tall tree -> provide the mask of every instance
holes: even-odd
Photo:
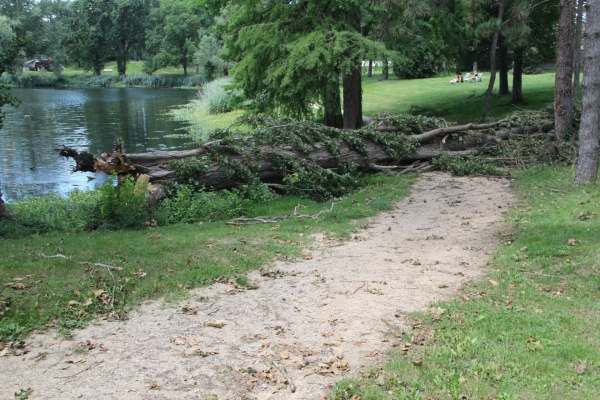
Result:
[[[485,119],[489,118],[491,108],[493,89],[495,81],[496,75],[496,51],[504,14],[505,9],[507,0],[499,0],[498,5],[498,12],[497,21],[494,21],[494,32],[490,54],[490,78],[486,94],[485,113]]]
[[[19,54],[21,50],[27,43],[27,39],[23,37],[13,37],[12,40],[0,40],[0,77],[5,71],[7,65],[12,65],[15,58]],[[4,85],[0,85],[0,129],[2,129],[5,116],[3,109],[5,105],[18,106],[19,102],[10,92],[10,88]],[[1,189],[0,192],[0,220],[11,218],[12,216],[5,206],[2,196]],[[3,31],[3,36],[6,34]],[[5,37],[0,39],[6,39]]]
[[[111,0],[77,0],[72,3],[73,18],[72,16],[72,30],[68,40],[69,46],[77,56],[84,67],[91,69],[96,76],[100,75],[106,61],[112,54],[112,47],[109,39],[112,26],[111,12],[113,6]]]
[[[573,104],[577,104],[579,100],[579,87],[580,83],[581,61],[581,44],[583,24],[583,11],[585,0],[577,0],[577,12],[574,36],[575,40],[574,47],[574,56],[573,71],[574,75],[573,82],[573,96],[572,100]]]
[[[150,10],[150,0],[114,0],[114,4],[111,10],[110,15],[112,21],[112,25],[109,31],[110,39],[116,57],[118,73],[121,78],[126,75],[127,62],[131,59],[131,50],[140,46],[144,43],[145,31],[145,22]]]
[[[193,64],[193,58],[197,48],[196,46],[199,40],[198,32],[200,27],[211,27],[214,23],[213,18],[205,7],[197,5],[193,2],[188,0],[161,0],[160,6],[152,9],[149,16],[150,27],[147,31],[146,44],[153,55],[150,67],[154,70],[168,66],[181,66],[187,77],[188,67]]]
[[[310,0],[297,2],[263,1],[259,5],[253,1],[231,0],[231,13],[227,28],[227,55],[239,64],[234,68],[236,81],[248,98],[259,99],[270,108],[294,116],[307,116],[312,114],[311,104],[318,103],[323,104],[325,124],[353,129],[362,123],[361,92],[362,55],[367,54],[380,46],[362,35],[362,10],[369,3],[365,0],[333,0],[327,3],[316,0]],[[342,76],[344,113],[342,118],[340,99],[340,76]]]
[[[573,63],[573,50],[574,0],[560,0],[560,13],[558,27],[558,37],[556,43],[556,67],[555,90],[554,102],[555,120],[555,130],[556,138],[560,141],[564,140],[571,123],[571,102]]]
[[[600,93],[600,0],[586,0],[586,25],[584,43],[584,50],[585,58],[583,80],[583,88],[582,111],[579,135],[579,158],[574,183],[578,185],[594,183],[597,178],[599,159]]]

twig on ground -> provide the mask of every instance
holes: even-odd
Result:
[[[275,223],[284,220],[292,219],[296,220],[307,219],[315,219],[323,215],[323,214],[331,212],[333,208],[335,203],[333,201],[329,210],[323,210],[313,215],[303,214],[297,214],[297,210],[301,205],[296,206],[293,214],[286,215],[269,218],[270,217],[265,217],[245,218],[243,217],[234,219],[225,223],[227,225],[255,224],[264,223]]]
[[[60,379],[64,379],[74,377],[96,366],[102,363],[103,363],[104,360],[100,360],[100,361],[94,363],[80,371],[72,375],[64,376],[58,376],[54,378]]]
[[[294,393],[296,389],[296,388],[291,378],[287,373],[283,367],[279,366],[276,362],[272,361],[271,360],[271,364],[275,366],[280,372],[284,377],[288,381],[291,392]]]
[[[212,315],[219,311],[219,309],[222,307],[220,306],[218,307],[214,311],[207,313],[207,315]]]
[[[45,258],[61,258],[68,259],[70,258],[61,254],[57,254],[52,256],[48,256],[43,253],[41,253],[41,256]]]
[[[356,294],[358,290],[359,290],[366,285],[366,282],[363,283],[363,284],[356,289],[354,290],[353,294]]]

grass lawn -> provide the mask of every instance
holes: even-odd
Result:
[[[448,121],[462,123],[481,120],[484,114],[485,102],[485,94],[490,76],[488,71],[483,71],[483,78],[481,82],[467,82],[454,85],[449,84],[452,77],[441,77],[412,80],[399,80],[392,77],[387,81],[381,81],[381,75],[376,75],[371,78],[363,78],[363,113],[368,116],[384,111],[393,114],[407,113],[412,106],[432,108]],[[543,75],[523,75],[523,93],[527,103],[516,106],[511,104],[511,96],[500,97],[496,96],[493,102],[491,116],[500,117],[521,109],[537,110],[549,106],[553,101],[555,72],[546,71]],[[509,89],[512,90],[512,75],[509,75]],[[498,78],[496,78],[496,92],[498,87]]]
[[[337,385],[332,399],[539,399],[598,399],[600,384],[600,255],[598,247],[598,233],[600,229],[600,189],[597,185],[579,188],[572,188],[573,171],[567,168],[523,171],[514,183],[518,191],[520,204],[510,211],[506,230],[498,237],[500,248],[488,264],[488,277],[481,281],[465,285],[460,295],[453,301],[437,304],[443,311],[435,315],[418,314],[413,316],[413,330],[404,334],[399,340],[399,344],[415,342],[410,351],[392,353],[389,363],[363,371],[363,379],[348,379]],[[425,339],[423,347],[418,345],[420,337]]]
[[[183,77],[184,73],[183,68],[168,67],[166,68],[160,69],[154,72],[154,74],[162,75],[166,75],[174,77]],[[128,62],[126,71],[128,75],[139,74],[143,74],[143,61],[132,61]],[[90,74],[93,72],[81,69],[74,65],[69,65],[62,73],[69,76],[85,74]],[[114,78],[118,78],[118,71],[116,61],[109,61],[104,65],[104,70],[113,70],[110,72],[103,72],[103,74],[111,74]],[[194,68],[188,68],[188,75],[191,75],[195,72]]]

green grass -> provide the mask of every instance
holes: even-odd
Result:
[[[344,380],[335,389],[331,399],[379,399],[597,399],[600,385],[600,252],[598,248],[598,233],[600,229],[600,188],[596,186],[572,188],[572,170],[564,168],[522,172],[514,183],[519,192],[519,205],[509,212],[507,229],[498,238],[501,246],[488,265],[488,278],[464,287],[461,295],[453,301],[437,304],[445,312],[437,317],[421,313],[414,315],[413,332],[406,333],[400,342],[409,342],[413,336],[426,338],[424,346],[417,346],[406,354],[392,353],[390,361],[380,368],[374,367],[364,373],[368,378]],[[585,363],[585,372],[576,370]]]
[[[184,73],[183,68],[168,67],[166,68],[160,69],[154,72],[154,74],[162,75],[166,75],[174,77],[183,77]],[[126,72],[128,75],[133,74],[142,74],[144,73],[143,69],[144,61],[128,61]],[[75,65],[69,65],[63,70],[63,74],[70,76],[92,73],[90,71],[79,68]],[[118,71],[116,61],[110,61],[105,64],[102,74],[112,75],[114,78],[118,78]],[[193,75],[195,72],[194,68],[188,68],[188,75]],[[104,72],[104,70],[113,70],[110,72]]]
[[[381,81],[380,75],[376,75],[371,78],[363,77],[363,113],[368,116],[381,112],[387,112],[393,114],[409,113],[411,106],[415,106],[434,109],[449,122],[456,122],[461,123],[480,120],[484,116],[485,96],[490,75],[488,71],[483,71],[483,81],[475,83],[466,82],[454,85],[449,84],[452,77],[441,77],[412,80],[399,80],[392,77],[387,81]],[[553,102],[555,73],[547,72],[539,75],[523,75],[523,93],[527,103],[516,106],[511,104],[512,96],[495,97],[493,102],[491,116],[500,117],[521,109],[535,110],[544,108]],[[509,75],[509,89],[512,90],[512,76]],[[496,78],[495,91],[498,87],[498,78]]]
[[[240,277],[250,270],[271,264],[276,259],[295,260],[311,242],[311,233],[323,232],[342,241],[358,229],[356,219],[372,216],[408,194],[414,177],[403,175],[398,177],[373,176],[365,188],[335,203],[332,211],[317,219],[287,220],[277,224],[230,226],[220,222],[184,224],[134,231],[80,233],[76,234],[58,233],[29,237],[25,239],[0,240],[0,316],[0,341],[16,340],[32,330],[56,326],[67,332],[71,329],[83,326],[90,320],[102,316],[123,317],[126,312],[145,300],[162,298],[175,299],[187,296],[190,288],[206,285],[224,277]],[[331,207],[330,203],[320,203],[300,198],[286,197],[269,202],[246,202],[243,206],[247,217],[290,215],[298,204],[303,205],[302,213],[313,214]],[[111,270],[95,263],[104,264],[120,268]],[[45,258],[58,254],[65,257]]]

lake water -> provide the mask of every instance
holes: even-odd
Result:
[[[45,193],[52,191],[65,194],[77,187],[83,190],[96,187],[108,179],[104,174],[72,172],[74,161],[59,157],[56,150],[65,145],[80,151],[87,151],[97,154],[113,151],[118,136],[123,138],[125,152],[132,153],[161,150],[177,150],[194,148],[195,144],[185,137],[184,126],[165,114],[173,107],[184,104],[196,97],[196,90],[173,89],[104,88],[63,89],[13,89],[11,93],[22,101],[20,108],[5,107],[7,117],[4,122],[4,128],[0,130],[0,180],[4,200]]]

